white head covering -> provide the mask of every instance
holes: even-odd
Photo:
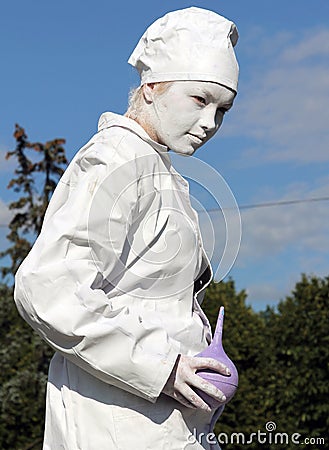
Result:
[[[144,33],[127,62],[138,70],[141,78],[141,84],[165,81],[187,80],[196,81],[209,81],[219,83],[237,91],[239,69],[233,48],[238,40],[238,32],[234,23],[212,11],[194,7],[170,12],[164,16],[156,20]]]

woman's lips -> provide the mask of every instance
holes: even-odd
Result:
[[[190,133],[188,133],[189,138],[195,143],[199,145],[203,143],[205,139],[205,137],[201,137],[197,135]]]

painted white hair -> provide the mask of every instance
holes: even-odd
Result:
[[[125,116],[129,117],[134,120],[142,114],[145,101],[143,94],[143,86],[139,86],[136,88],[132,88],[129,93],[128,100],[128,108]],[[166,82],[159,82],[155,83],[155,91],[157,95],[161,95],[171,86],[173,82],[170,81]]]

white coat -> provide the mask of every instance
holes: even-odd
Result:
[[[59,182],[48,207],[41,232],[29,254],[18,270],[15,281],[15,300],[20,314],[56,351],[50,365],[47,392],[44,450],[132,450],[174,450],[212,448],[207,442],[200,443],[199,434],[208,432],[212,414],[187,408],[161,392],[169,376],[178,354],[195,355],[207,346],[212,338],[209,323],[199,304],[212,275],[209,263],[203,248],[196,214],[190,204],[187,182],[173,169],[167,147],[153,141],[134,120],[111,113],[104,113],[100,118],[98,132],[75,156]]]

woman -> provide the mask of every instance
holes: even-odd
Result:
[[[197,387],[223,403],[227,400],[214,386],[202,380],[195,372],[201,368],[210,368],[227,375],[229,369],[213,359],[193,357],[209,344],[211,337],[210,326],[200,306],[204,291],[212,276],[210,265],[203,248],[196,214],[190,204],[187,183],[172,167],[168,150],[190,156],[217,132],[226,112],[232,105],[237,89],[238,67],[233,50],[237,37],[236,25],[213,12],[197,8],[189,8],[169,13],[152,24],[142,37],[129,60],[141,75],[141,86],[133,95],[126,116],[106,112],[100,118],[98,132],[75,156],[60,181],[49,204],[41,233],[16,275],[15,300],[21,315],[56,351],[49,369],[44,450],[161,449],[193,449],[210,448],[207,440],[197,438],[208,433],[213,412],[192,388]]]

